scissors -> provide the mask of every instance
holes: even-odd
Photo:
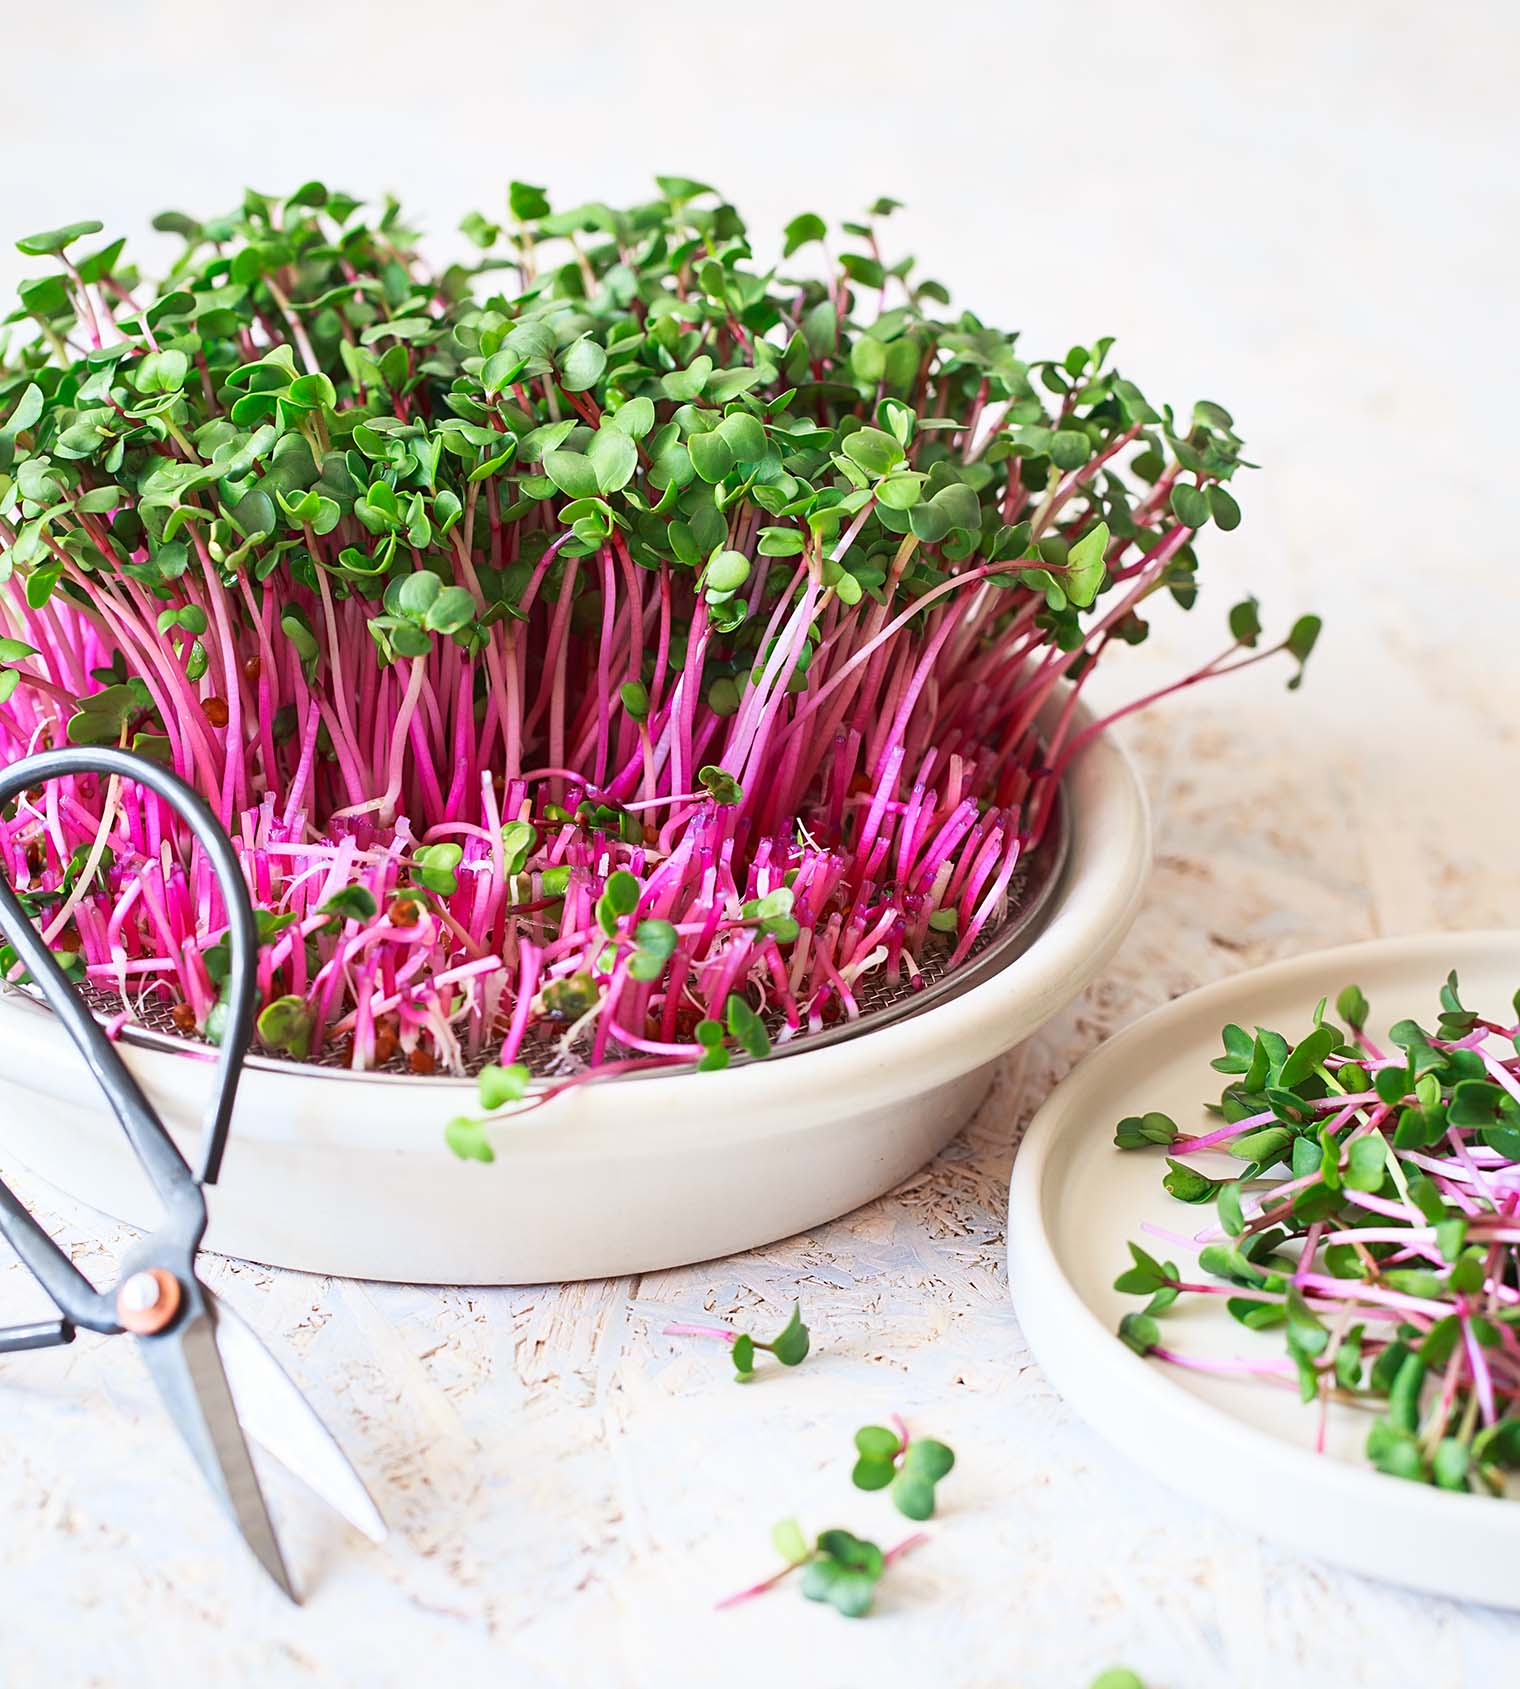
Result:
[[[163,799],[188,824],[215,869],[228,917],[231,946],[230,990],[216,1078],[206,1113],[198,1166],[193,1172],[141,1088],[44,943],[0,868],[0,928],[83,1056],[163,1204],[164,1222],[125,1253],[116,1287],[102,1292],[85,1277],[7,1186],[0,1180],[0,1232],[40,1283],[61,1317],[0,1330],[0,1354],[70,1343],[78,1327],[107,1335],[130,1333],[170,1416],[213,1492],[265,1570],[291,1601],[298,1601],[250,1456],[245,1431],[366,1536],[384,1540],[385,1525],[357,1473],[299,1391],[249,1327],[199,1280],[194,1264],[208,1221],[203,1187],[218,1178],[242,1065],[251,1040],[256,1000],[257,939],[253,911],[237,856],[209,808],[182,780],[159,765],[124,750],[92,747],[46,752],[20,760],[0,774],[0,805],[49,780],[92,773],[135,781]]]

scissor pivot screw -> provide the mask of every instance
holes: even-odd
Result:
[[[154,1335],[170,1324],[179,1310],[182,1290],[174,1275],[161,1268],[153,1268],[133,1274],[120,1287],[117,1294],[117,1315],[124,1330],[136,1335]]]

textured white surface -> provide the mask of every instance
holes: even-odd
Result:
[[[1230,689],[1185,696],[1134,729],[1156,812],[1158,859],[1146,912],[1104,981],[1013,1060],[971,1132],[894,1197],[774,1250],[634,1282],[481,1294],[379,1289],[211,1263],[208,1276],[276,1344],[371,1478],[396,1530],[385,1551],[330,1533],[300,1493],[275,1494],[310,1605],[286,1612],[229,1545],[129,1355],[100,1341],[0,1362],[0,1675],[8,1685],[141,1684],[170,1672],[204,1684],[821,1685],[1083,1686],[1100,1666],[1127,1660],[1154,1686],[1510,1682],[1520,1622],[1340,1575],[1225,1527],[1117,1462],[1055,1398],[1027,1353],[1003,1282],[1002,1210],[1016,1130],[1054,1081],[1102,1037],[1168,996],[1252,962],[1381,932],[1513,923],[1520,900],[1515,553],[1520,494],[1507,457],[1516,364],[1516,14],[1506,3],[1110,4],[712,8],[334,5],[82,3],[7,21],[4,225],[17,231],[95,212],[126,229],[164,202],[213,207],[245,178],[271,190],[314,174],[401,188],[442,229],[512,174],[553,184],[560,198],[633,192],[653,168],[706,173],[753,212],[758,242],[802,204],[840,216],[880,190],[909,201],[901,236],[966,304],[1024,325],[1036,350],[1111,331],[1136,378],[1184,403],[1201,391],[1232,406],[1264,470],[1244,485],[1245,527],[1206,553],[1202,601],[1105,678],[1113,701],[1214,649],[1230,598],[1258,590],[1269,624],[1313,606],[1330,624],[1309,685],[1294,699],[1263,668]],[[774,1517],[890,1533],[887,1504],[848,1488],[850,1432],[894,1409],[960,1451],[933,1541],[895,1568],[876,1617],[854,1626],[784,1590],[726,1617],[707,1612],[712,1597],[767,1570]],[[800,1291],[821,1350],[801,1371],[737,1390],[713,1352],[656,1335],[676,1311],[776,1322]],[[0,1268],[0,1319],[40,1310],[24,1275]],[[83,1265],[103,1266],[94,1231],[46,1210]]]

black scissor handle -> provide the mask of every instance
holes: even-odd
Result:
[[[0,806],[36,784],[86,773],[120,777],[143,785],[165,801],[190,827],[213,865],[228,914],[231,959],[229,996],[217,1072],[207,1110],[199,1168],[193,1173],[124,1061],[96,1022],[38,933],[0,870],[0,927],[88,1064],[166,1207],[166,1220],[160,1236],[189,1266],[204,1230],[207,1216],[200,1186],[218,1177],[243,1061],[251,1040],[256,999],[257,936],[253,910],[236,852],[208,806],[185,782],[159,764],[118,748],[79,747],[41,753],[18,761],[0,774]],[[6,1187],[0,1183],[0,1228],[67,1318],[92,1330],[116,1330],[113,1300],[96,1292]]]

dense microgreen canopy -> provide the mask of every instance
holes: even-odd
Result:
[[[1270,1029],[1223,1028],[1224,1053],[1211,1064],[1229,1080],[1212,1114],[1222,1123],[1189,1137],[1164,1113],[1128,1118],[1115,1131],[1120,1149],[1170,1147],[1165,1188],[1182,1202],[1215,1207],[1218,1221],[1196,1235],[1199,1283],[1133,1242],[1116,1290],[1148,1298],[1144,1310],[1124,1316],[1119,1334],[1132,1348],[1176,1365],[1295,1381],[1305,1400],[1321,1403],[1320,1446],[1331,1400],[1361,1400],[1382,1409],[1367,1435],[1366,1456],[1383,1472],[1453,1490],[1502,1493],[1508,1472],[1520,1467],[1520,1121],[1520,992],[1511,1007],[1515,1022],[1491,1019],[1463,1005],[1455,972],[1441,988],[1434,1031],[1406,1018],[1391,1025],[1387,1050],[1368,1036],[1369,1003],[1355,984],[1340,993],[1335,1007],[1349,1034],[1328,1021],[1321,1001],[1310,1029],[1294,1043]],[[1179,1352],[1165,1343],[1163,1314],[1174,1302],[1216,1296],[1243,1327],[1280,1334],[1288,1356],[1212,1360]],[[1211,1164],[1208,1172],[1176,1157],[1203,1153]]]
[[[465,219],[472,260],[437,269],[393,200],[374,208],[312,181],[282,199],[251,192],[226,216],[158,218],[183,249],[155,284],[91,221],[24,238],[40,272],[23,285],[0,384],[0,755],[58,742],[124,744],[174,765],[206,794],[239,842],[259,904],[292,920],[261,964],[265,1043],[298,1055],[341,1043],[353,1065],[469,1066],[490,1052],[570,1075],[681,1061],[712,1069],[855,1012],[863,974],[908,981],[932,946],[962,959],[1002,909],[1018,857],[1043,837],[1057,781],[1088,736],[1065,709],[1109,646],[1143,640],[1152,603],[1194,601],[1200,536],[1237,525],[1241,440],[1223,407],[1153,405],[1114,363],[1109,337],[1036,358],[883,249],[884,199],[835,238],[811,212],[789,223],[779,256],[755,249],[736,210],[703,182],[665,176],[644,204],[553,209],[545,190],[515,181],[500,215]],[[219,905],[199,854],[158,848],[170,820],[141,792],[85,781],[0,820],[5,865],[94,983],[214,1029]],[[1286,651],[1301,668],[1319,628],[1309,616],[1269,648],[1252,599],[1231,613],[1227,645],[1178,687]],[[97,840],[114,854],[102,880],[65,889],[64,863]],[[480,1122],[455,1121],[448,1139],[462,1155],[491,1158]]]

